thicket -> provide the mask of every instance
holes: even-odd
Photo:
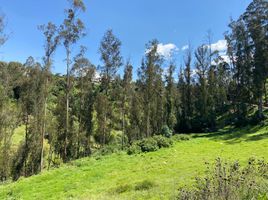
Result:
[[[194,185],[192,189],[185,188],[183,187],[179,189],[179,194],[178,199],[183,200],[216,200],[233,200],[256,199],[268,199],[268,163],[263,160],[257,160],[254,158],[250,158],[245,166],[241,166],[238,161],[231,163],[226,162],[219,158],[216,160],[214,165],[207,164],[207,171],[205,177],[197,177]]]

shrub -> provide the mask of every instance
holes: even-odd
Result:
[[[157,135],[159,136],[155,136],[152,138],[156,141],[159,148],[165,148],[170,147],[173,143],[173,141],[169,138],[167,138],[163,136]]]
[[[184,134],[177,134],[175,135],[171,138],[175,141],[186,141],[191,139],[191,136]]]
[[[96,151],[94,155],[97,156],[101,156],[108,155],[114,153],[118,153],[120,150],[120,146],[113,144],[109,144],[111,145],[106,145],[101,148],[100,149]]]
[[[268,173],[268,164],[261,160],[257,161],[254,159],[249,159],[247,166],[243,168],[241,168],[238,162],[236,162],[229,164],[225,162],[218,158],[213,169],[208,168],[208,174],[203,178],[196,178],[195,188],[191,190],[182,188],[178,191],[180,191],[178,199],[185,200],[195,200],[200,199],[204,200],[225,199],[231,200],[254,199],[267,199],[268,179],[267,181]]]
[[[141,148],[142,152],[150,152],[155,151],[159,149],[157,142],[157,141],[152,138],[146,138],[142,140],[141,140],[140,144],[139,144]]]
[[[148,190],[153,187],[154,187],[155,184],[151,181],[147,180],[145,180],[139,183],[137,183],[136,187],[135,185],[135,190]]]
[[[164,125],[161,130],[161,134],[166,137],[169,138],[172,136],[172,132],[168,126],[166,125]]]
[[[137,144],[139,143],[135,143],[131,145],[127,150],[127,154],[130,155],[134,154],[138,154],[142,152],[141,147]]]

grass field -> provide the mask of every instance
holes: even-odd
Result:
[[[268,161],[268,126],[258,126],[241,129],[233,130],[226,128],[220,131],[214,133],[194,135],[192,139],[188,141],[176,142],[173,147],[149,153],[129,156],[125,153],[116,154],[100,157],[87,158],[75,161],[56,169],[28,178],[20,179],[18,182],[0,186],[0,199],[36,199],[40,200],[47,199],[134,199],[172,199],[176,198],[178,187],[186,185],[190,187],[193,182],[195,177],[203,174],[205,170],[204,162],[214,162],[215,158],[220,157],[230,160],[239,160],[242,164],[246,162],[249,157],[264,158]]]

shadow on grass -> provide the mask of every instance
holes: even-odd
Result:
[[[204,134],[197,134],[192,137],[195,138],[208,138],[212,140],[219,141],[223,141],[230,144],[239,143],[244,141],[248,142],[252,141],[256,141],[268,138],[268,125],[264,123],[264,125],[253,126],[249,126],[241,128],[239,128],[229,127],[215,132]]]

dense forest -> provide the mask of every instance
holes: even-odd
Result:
[[[78,17],[87,11],[82,0],[70,0],[70,7],[64,11],[66,17],[62,24],[56,25],[51,22],[38,27],[44,39],[42,62],[36,62],[33,57],[29,57],[24,63],[12,62],[0,62],[0,181],[5,181],[11,179],[16,180],[21,176],[30,176],[55,166],[62,162],[66,162],[91,155],[94,150],[110,145],[119,145],[123,150],[137,140],[154,136],[169,131],[175,134],[188,133],[211,132],[228,125],[240,127],[250,123],[255,124],[265,119],[264,108],[268,106],[267,82],[268,74],[268,0],[254,0],[237,20],[231,20],[225,38],[228,47],[225,56],[213,49],[211,44],[212,38],[211,34],[207,34],[207,41],[195,49],[190,46],[184,56],[184,63],[178,67],[175,62],[165,60],[157,51],[159,43],[155,38],[146,44],[144,54],[140,66],[133,67],[130,59],[123,59],[121,52],[121,41],[114,34],[112,30],[107,30],[100,43],[99,52],[102,65],[96,66],[85,56],[86,46],[81,46],[78,55],[73,51],[73,47],[80,45],[80,39],[86,36],[84,22]],[[53,57],[59,46],[63,46],[66,53],[66,73],[62,75],[52,73]],[[25,132],[25,137],[16,149],[11,146],[15,128],[22,127]],[[5,30],[6,24],[3,14],[0,18],[0,46],[8,42],[8,35]],[[134,76],[133,68],[138,68],[137,76]],[[123,68],[123,74],[117,71]]]

